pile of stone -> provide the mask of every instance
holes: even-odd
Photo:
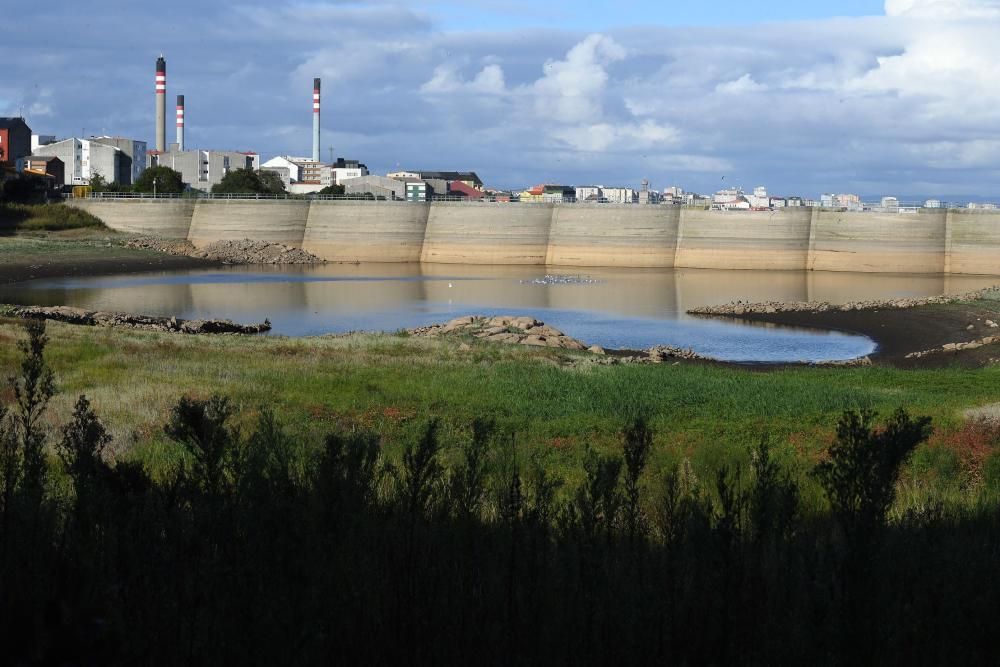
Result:
[[[716,306],[705,306],[687,310],[688,314],[712,316],[738,316],[752,314],[793,313],[810,313],[892,310],[913,308],[928,305],[953,303],[978,300],[997,290],[1000,285],[958,295],[946,295],[929,297],[858,301],[841,304],[832,304],[828,302],[789,302],[771,301],[756,303],[738,301]]]
[[[207,259],[233,265],[267,264],[272,265],[313,264],[323,263],[323,260],[301,249],[282,244],[263,241],[243,240],[227,240],[215,242],[200,249],[195,247],[188,241],[143,238],[130,241],[125,246],[137,249],[147,249],[165,253]]]
[[[149,250],[177,256],[190,256],[199,251],[188,240],[176,240],[149,238],[140,238],[128,241],[125,245],[129,249]]]
[[[192,256],[205,258],[229,264],[317,264],[325,261],[301,249],[280,244],[261,241],[241,240],[215,242],[195,252]]]
[[[605,351],[599,346],[588,346],[584,343],[566,335],[562,332],[531,317],[498,316],[494,317],[474,316],[464,316],[452,320],[447,323],[416,328],[407,330],[411,335],[429,337],[438,337],[450,335],[468,335],[490,342],[540,347],[547,347],[578,351],[587,350],[595,354],[604,355]]]
[[[991,336],[967,342],[948,343],[936,348],[910,353],[906,355],[905,359],[919,359],[933,355],[951,352],[956,352],[981,348],[988,345],[1000,344],[1000,336]]]
[[[94,311],[64,306],[50,307],[39,307],[35,306],[19,307],[15,306],[6,310],[12,316],[27,319],[44,319],[79,325],[112,327],[164,332],[172,332],[192,334],[256,334],[270,331],[271,325],[267,319],[262,323],[245,325],[226,320],[213,319],[207,320],[198,319],[186,320],[173,317],[161,317],[129,314],[116,312]]]

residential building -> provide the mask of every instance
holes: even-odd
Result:
[[[31,152],[34,153],[38,147],[56,142],[56,138],[54,135],[42,135],[33,133],[31,136]]]
[[[522,192],[520,196],[520,202],[532,202],[536,203],[547,202],[573,202],[576,198],[576,191],[574,187],[548,184],[541,184],[533,187]]]
[[[880,207],[884,212],[898,212],[899,208],[899,203],[897,198],[892,196],[886,196],[881,198]]]
[[[638,192],[638,203],[641,205],[646,205],[659,204],[661,200],[660,193],[654,190],[645,189]]]
[[[21,171],[32,174],[49,176],[53,178],[56,184],[60,187],[65,184],[65,166],[63,162],[60,158],[53,156],[29,156],[22,159],[23,165]]]
[[[369,171],[366,165],[362,164],[357,160],[350,160],[340,157],[337,161],[330,166],[332,173],[332,180],[333,184],[342,185],[344,181],[349,179],[358,178],[369,175]]]
[[[335,183],[331,166],[307,157],[278,156],[263,163],[261,168],[267,170],[278,170],[279,175],[283,174],[283,169],[288,171],[288,179],[283,181],[290,192],[296,194],[307,194],[314,193]],[[358,172],[357,176],[363,175]]]
[[[928,208],[937,209],[942,208],[942,201],[935,199],[929,199],[924,202],[924,208]]]
[[[594,202],[601,201],[603,197],[603,186],[599,185],[588,185],[584,186],[575,186],[575,198],[577,202]]]
[[[803,200],[801,197],[793,196],[786,198],[786,203],[787,207],[801,207],[805,205]]]
[[[625,204],[638,203],[638,193],[634,188],[616,187],[602,187],[602,199],[610,203]]]
[[[64,163],[64,185],[87,185],[94,174],[99,174],[108,182],[131,183],[132,161],[118,148],[96,140],[71,138],[39,146],[31,156],[32,158],[57,157]]]
[[[96,142],[117,148],[121,151],[119,178],[110,180],[115,180],[124,185],[131,185],[137,181],[146,167],[147,142],[116,136],[101,136],[99,137],[91,137],[90,141]]]
[[[715,193],[712,200],[714,204],[721,205],[735,202],[745,198],[742,188],[731,188],[721,190]]]
[[[159,152],[150,150],[147,154],[147,167],[166,166],[180,173],[184,183],[195,189],[207,191],[217,184],[231,171],[245,168],[255,170],[260,169],[260,159],[257,153],[251,152],[195,150]]]
[[[759,210],[768,209],[771,207],[771,201],[765,186],[759,186],[754,189],[753,194],[746,197],[747,200],[751,208]]]
[[[784,208],[787,206],[787,200],[782,197],[776,197],[772,196],[770,199],[770,206],[775,209]]]
[[[478,190],[461,181],[453,181],[448,184],[448,188],[447,192],[449,197],[463,197],[472,200],[484,198],[485,194],[482,190]]]
[[[31,130],[22,117],[0,117],[0,164],[5,164],[9,166],[16,164],[17,160],[31,154]]]

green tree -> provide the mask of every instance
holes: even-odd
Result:
[[[180,173],[168,167],[161,166],[147,168],[135,182],[133,190],[140,193],[154,193],[154,179],[155,181],[155,191],[159,194],[178,194],[184,191],[185,187]]]
[[[342,185],[334,185],[326,186],[315,194],[328,196],[345,195],[345,187]]]
[[[129,192],[131,188],[122,184],[117,181],[107,182],[103,175],[99,172],[94,172],[90,180],[89,184],[92,192],[99,193],[114,193]]]
[[[912,418],[900,408],[889,419],[883,429],[873,428],[876,413],[870,410],[846,412],[838,422],[836,442],[828,450],[829,459],[815,466],[813,474],[825,490],[834,512],[852,541],[862,540],[885,523],[886,515],[896,497],[896,483],[902,466],[917,446],[928,438],[932,431],[930,417]]]
[[[212,187],[212,193],[217,194],[259,194],[264,192],[264,187],[257,172],[249,168],[243,168],[229,171],[220,182]]]
[[[270,170],[258,170],[257,174],[262,188],[261,192],[269,194],[286,194],[287,192],[283,181],[277,172]]]

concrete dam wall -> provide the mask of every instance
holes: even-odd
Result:
[[[789,270],[1000,275],[1000,211],[926,209],[901,214],[844,212],[803,208],[763,212],[718,212],[675,207],[601,204],[524,204],[461,202],[412,203],[379,201],[172,199],[81,199],[68,202],[102,219],[110,227],[124,232],[187,239],[199,247],[218,240],[252,239],[283,243],[336,262],[419,262],[449,264],[473,264]]]

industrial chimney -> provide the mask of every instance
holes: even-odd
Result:
[[[320,89],[321,87],[320,78],[314,78],[313,101],[313,142],[312,159],[316,162],[320,162]]]
[[[178,151],[184,151],[184,122],[185,108],[184,95],[178,95],[176,105],[176,142],[178,146]]]
[[[163,153],[166,149],[165,120],[166,107],[165,105],[166,83],[166,67],[165,60],[162,55],[156,60],[156,77],[155,81],[156,99],[156,150]]]

